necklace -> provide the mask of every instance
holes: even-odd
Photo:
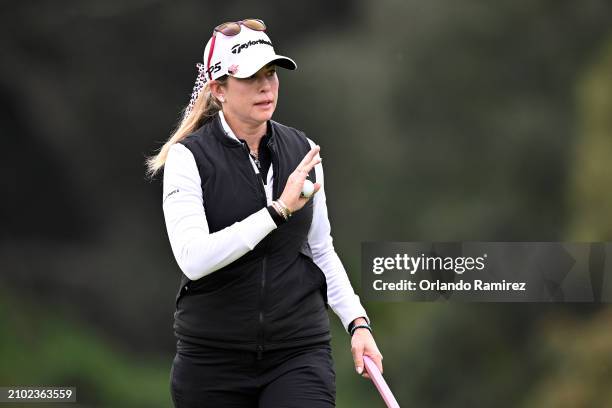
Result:
[[[250,151],[249,153],[252,158],[254,161],[258,169],[261,171],[261,165],[258,159],[258,154]]]
[[[243,140],[239,138],[240,141],[243,145],[249,152],[250,157],[254,160],[255,164],[261,173],[261,165],[258,159],[258,153],[255,153],[248,148],[248,144]],[[224,129],[224,130],[223,130],[226,135],[226,136],[230,137],[229,133]]]

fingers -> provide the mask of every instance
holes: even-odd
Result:
[[[321,148],[317,145],[310,150],[296,168],[293,173],[290,174],[281,197],[281,198],[289,208],[293,212],[301,209],[303,205],[319,191],[322,187],[320,183],[314,183],[314,189],[313,194],[309,197],[304,197],[302,194],[304,183],[313,167],[317,164],[321,162],[321,158],[317,155]]]
[[[371,354],[365,353],[365,355],[369,356],[375,364],[382,375],[383,371],[382,360],[382,355],[378,354]],[[362,377],[367,379],[371,379],[371,377],[367,371],[367,369],[362,375]]]
[[[354,364],[356,371],[358,374],[362,374],[364,370],[363,355],[363,344],[358,344],[360,345],[354,345],[351,347],[351,351],[353,358]]]
[[[308,174],[315,165],[321,162],[321,158],[318,154],[321,148],[317,145],[308,152],[304,158],[296,168],[297,173],[301,175],[302,177],[306,178]]]
[[[314,157],[310,162],[303,166],[296,168],[296,169],[301,176],[305,179],[314,166],[320,163],[322,158],[318,157]]]
[[[303,166],[307,165],[317,154],[320,150],[320,147],[321,146],[317,145],[311,149],[305,156],[298,166],[299,169]]]
[[[382,375],[383,371],[382,361],[383,357],[378,349],[374,340],[370,332],[363,330],[358,330],[351,339],[351,350],[356,370],[363,378],[370,379],[371,377],[368,372],[364,368],[363,356],[366,355],[372,360]]]
[[[371,358],[375,363],[377,367],[381,373],[382,374],[383,372],[382,357],[383,359],[382,355],[378,354],[377,354],[370,356]]]

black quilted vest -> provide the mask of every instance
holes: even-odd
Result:
[[[313,200],[309,200],[305,206],[268,235],[253,249],[232,263],[196,281],[191,281],[183,274],[176,300],[174,329],[176,337],[192,342],[221,347],[251,350],[261,353],[265,350],[297,346],[329,341],[330,335],[327,311],[326,282],[324,274],[311,258],[307,238],[313,215]],[[248,147],[244,141],[239,141],[225,134],[218,114],[196,131],[181,141],[194,155],[201,181],[206,218],[211,233],[221,230],[266,207],[266,198],[263,184],[250,163]],[[310,149],[305,133],[270,120],[267,127],[271,134],[267,144],[271,152],[274,178],[272,199],[277,199],[283,191],[287,179]],[[308,177],[314,182],[316,178],[314,168]]]

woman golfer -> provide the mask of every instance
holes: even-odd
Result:
[[[154,174],[163,166],[163,210],[172,251],[183,274],[177,296],[174,329],[177,340],[177,351],[171,370],[171,394],[176,407],[335,407],[335,374],[330,346],[330,334],[327,305],[331,306],[351,336],[351,350],[357,372],[363,376],[363,355],[369,355],[382,370],[382,357],[371,334],[368,318],[333,247],[323,185],[323,170],[318,146],[301,131],[271,120],[277,104],[279,84],[276,67],[295,70],[297,66],[292,59],[276,54],[262,20],[249,19],[217,25],[206,46],[193,94],[178,128],[157,155],[148,160],[149,172]],[[311,180],[315,191],[302,191]]]

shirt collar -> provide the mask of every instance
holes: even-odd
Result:
[[[234,139],[239,142],[242,140],[237,138],[237,137],[232,130],[226,120],[222,111],[223,110],[219,110],[218,112],[221,124],[223,129],[227,136]],[[271,126],[270,121],[268,121],[266,129],[266,134],[264,135],[262,140],[267,140],[270,136],[271,138]]]
[[[226,134],[228,136],[238,141],[239,141],[230,127],[227,122],[221,109],[218,111],[222,127]]]

